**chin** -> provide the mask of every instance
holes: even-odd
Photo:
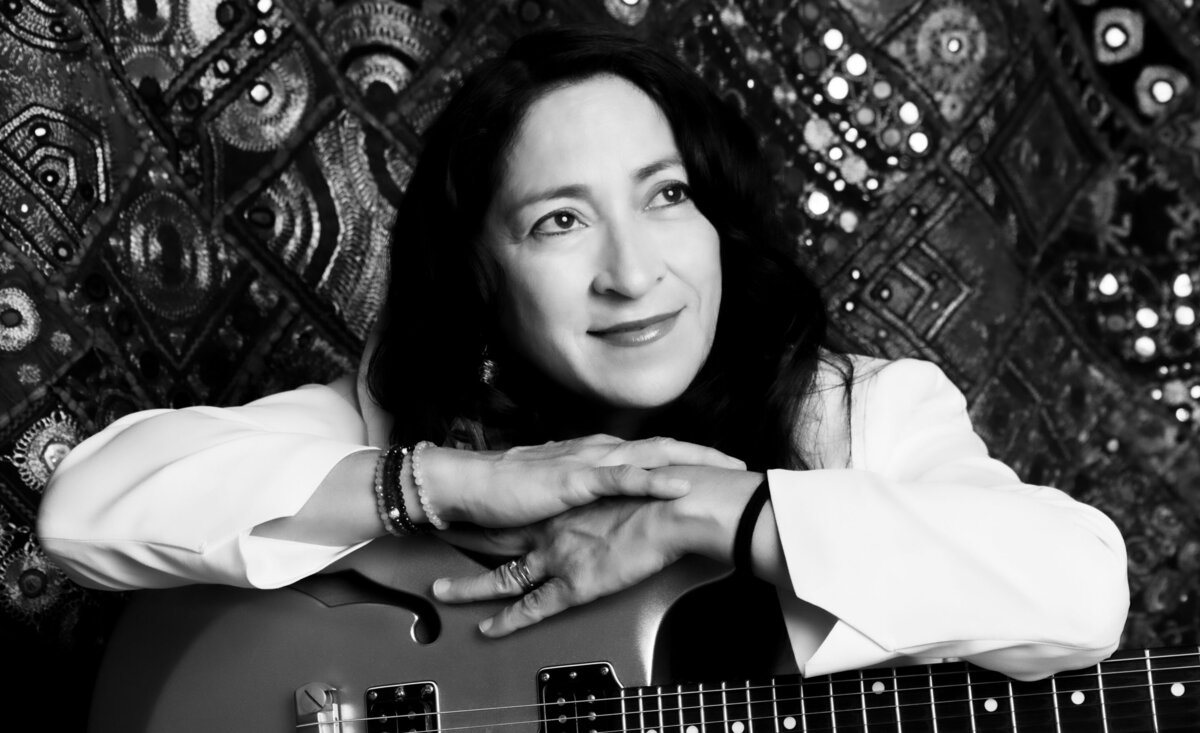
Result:
[[[684,393],[694,377],[694,373],[685,376],[681,375],[671,379],[648,379],[646,375],[618,384],[610,384],[607,388],[599,390],[596,396],[604,403],[612,407],[622,409],[652,410],[663,407],[675,401]]]

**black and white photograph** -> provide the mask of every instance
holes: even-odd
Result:
[[[10,710],[0,728],[100,733],[1160,733],[1200,731],[1200,8],[1193,0],[0,0],[0,661]]]

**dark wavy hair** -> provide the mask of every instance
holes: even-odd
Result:
[[[555,433],[554,405],[563,403],[546,377],[539,380],[507,347],[499,331],[497,297],[505,284],[481,239],[484,216],[503,177],[506,154],[530,105],[549,91],[599,75],[613,75],[633,83],[655,101],[668,120],[685,166],[694,203],[719,233],[723,291],[713,349],[686,392],[650,419],[645,432],[709,445],[741,458],[754,468],[808,468],[804,452],[794,445],[794,434],[822,358],[837,364],[848,387],[852,378],[849,360],[827,349],[827,314],[819,289],[794,260],[794,250],[779,223],[772,194],[774,189],[755,135],[739,113],[674,56],[627,35],[591,28],[558,28],[536,31],[516,41],[502,57],[488,61],[472,72],[425,136],[425,145],[401,203],[393,233],[389,286],[379,346],[370,359],[368,378],[373,397],[396,418],[392,440],[410,444],[422,439],[463,442],[476,448],[535,443],[563,436]],[[499,376],[493,384],[482,383],[478,374],[485,347],[497,359]]]

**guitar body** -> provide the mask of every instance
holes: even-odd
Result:
[[[364,717],[367,688],[427,681],[436,685],[440,711],[484,710],[477,714],[457,713],[441,727],[470,727],[479,733],[536,733],[538,673],[548,667],[607,661],[625,686],[649,685],[654,673],[654,645],[664,615],[679,596],[726,573],[718,565],[691,560],[617,595],[569,611],[503,639],[487,639],[478,632],[477,623],[508,603],[495,602],[455,606],[434,604],[428,590],[435,578],[480,573],[484,567],[435,540],[419,538],[402,542],[375,541],[342,564],[373,582],[373,588],[344,575],[323,575],[292,587],[268,591],[215,586],[193,586],[136,593],[112,636],[94,695],[90,726],[94,733],[252,731],[287,731],[297,727],[297,690],[309,685],[338,690],[342,720]],[[365,725],[344,722],[339,731],[369,730]]]
[[[728,574],[722,566],[692,557],[626,591],[565,612],[503,639],[485,639],[476,626],[508,601],[455,606],[435,604],[428,593],[434,578],[481,573],[481,565],[432,538],[375,541],[330,569],[334,571],[272,592],[200,585],[136,594],[111,639],[94,694],[90,728],[95,733],[272,733],[292,730],[319,733],[803,733],[819,731],[909,733],[1083,733],[1200,732],[1200,648],[1125,650],[1100,665],[1023,683],[962,662],[852,671],[803,679],[779,662],[760,662],[742,642],[723,655],[713,637],[730,635],[731,619],[716,613],[712,595],[731,595],[724,584],[704,594],[701,635],[690,629],[665,657],[686,658],[697,649],[724,665],[729,659],[754,660],[755,680],[674,683],[655,655],[669,625],[668,611],[685,595]],[[757,610],[747,625],[767,626]],[[740,606],[761,608],[737,596]]]

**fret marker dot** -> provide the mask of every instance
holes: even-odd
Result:
[[[699,728],[694,725],[689,725],[686,729],[686,733],[699,733]]]
[[[789,716],[784,719],[783,724],[785,729],[790,730],[795,729],[797,723],[795,717]]]
[[[1176,697],[1180,697],[1184,695],[1185,689],[1183,684],[1177,682],[1173,684],[1170,689],[1171,694]]]
[[[987,712],[995,712],[998,710],[999,706],[998,702],[994,699],[990,698],[984,702],[984,707]]]
[[[646,733],[657,733],[656,729],[647,729]]]
[[[880,694],[886,691],[886,687],[882,681],[875,681],[872,686],[872,692],[876,694]]]
[[[745,725],[740,721],[736,721],[732,723],[731,729],[732,733],[744,733],[745,729]]]
[[[1085,700],[1085,696],[1083,692],[1077,690],[1072,693],[1070,698],[1072,703],[1076,705],[1082,704]]]

